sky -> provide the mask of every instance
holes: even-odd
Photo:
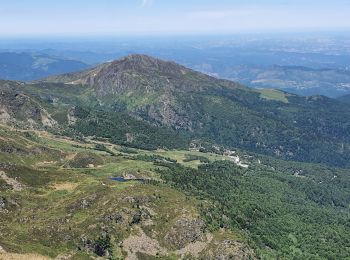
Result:
[[[87,35],[151,35],[204,34],[221,34],[261,32],[315,31],[350,30],[350,0],[200,0],[0,0],[0,36],[68,35],[82,36]]]

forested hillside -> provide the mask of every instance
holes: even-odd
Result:
[[[77,73],[48,78],[37,85],[38,91],[44,91],[39,87],[51,83],[65,83],[65,88],[78,89],[84,89],[84,94],[79,97],[93,99],[104,109],[118,113],[123,112],[157,126],[165,126],[182,132],[194,139],[200,138],[232,148],[237,147],[251,151],[270,155],[285,159],[328,164],[338,166],[349,166],[350,150],[350,108],[332,99],[320,96],[303,97],[275,90],[254,90],[233,82],[217,79],[191,70],[171,62],[163,61],[142,55],[131,55],[116,61],[101,65],[93,69]],[[45,93],[54,96],[50,87]]]

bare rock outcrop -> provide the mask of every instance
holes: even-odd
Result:
[[[205,227],[205,223],[201,220],[197,219],[180,219],[176,221],[176,222],[170,230],[165,236],[165,240],[168,245],[172,248],[179,250],[185,247],[189,244],[194,242],[199,241],[205,240],[205,235],[204,231]]]

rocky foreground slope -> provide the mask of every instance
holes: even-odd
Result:
[[[254,252],[247,245],[244,240],[231,231],[223,229],[215,231],[209,230],[198,209],[198,200],[187,196],[181,192],[161,184],[152,161],[138,159],[137,154],[144,154],[145,158],[154,154],[146,151],[136,151],[130,155],[121,147],[110,144],[91,141],[79,141],[52,135],[44,131],[24,130],[19,132],[0,124],[0,213],[1,219],[0,260],[18,256],[27,259],[36,259],[33,253],[58,259],[88,259],[100,256],[107,259],[142,259],[156,257],[167,259],[177,259],[183,256],[211,259],[226,259],[230,257],[242,259],[254,259]],[[108,179],[114,176],[124,176],[130,180],[121,182]],[[167,160],[160,151],[157,156],[162,160]],[[140,179],[147,180],[144,184]],[[105,151],[100,149],[105,146]]]

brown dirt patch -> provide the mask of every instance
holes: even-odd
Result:
[[[78,183],[67,182],[63,183],[56,183],[50,186],[54,189],[58,191],[63,190],[72,191],[76,189],[79,184]]]

